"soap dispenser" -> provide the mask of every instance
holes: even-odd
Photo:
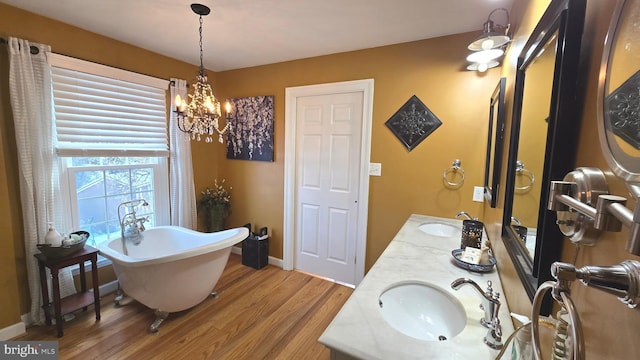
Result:
[[[45,244],[48,244],[56,247],[61,246],[61,242],[62,238],[59,232],[54,227],[52,222],[48,222],[48,231],[44,238]]]
[[[531,323],[530,319],[525,316],[512,313],[511,314],[512,317],[522,323],[522,325],[517,334],[515,334],[514,342],[512,346],[511,360],[530,360],[534,359],[531,338],[532,334],[531,331]]]
[[[464,211],[460,211],[456,216],[456,220],[461,217],[467,217],[463,222],[461,241],[460,249],[464,250],[468,247],[472,247],[478,249],[482,249],[482,241],[483,237],[484,225],[478,218],[472,218],[470,214]]]

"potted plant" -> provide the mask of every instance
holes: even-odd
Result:
[[[225,178],[219,184],[215,178],[213,188],[208,187],[203,191],[201,192],[201,196],[198,202],[198,210],[204,210],[205,218],[205,226],[207,232],[216,232],[224,229],[224,223],[225,219],[231,212],[230,195],[229,190],[233,189],[230,186],[228,190],[224,188]]]

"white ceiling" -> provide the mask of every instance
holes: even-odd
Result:
[[[211,14],[203,18],[204,67],[216,71],[221,71],[406,42],[471,31],[480,31],[491,10],[502,7],[509,9],[514,0],[186,0],[0,0],[5,3],[174,58],[193,64],[199,64],[198,32],[198,16],[191,11],[190,3],[199,2],[212,8]],[[491,19],[500,24],[505,22],[504,12],[497,12]]]

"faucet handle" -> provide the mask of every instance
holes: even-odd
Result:
[[[149,221],[149,216],[145,216],[147,217],[138,218],[136,221],[137,223],[137,227],[140,232],[145,231],[146,229],[144,225],[144,223]]]
[[[492,282],[493,281],[489,280],[487,282],[487,288],[485,292],[486,295],[488,299],[490,299],[499,304],[500,294],[498,291],[494,291],[493,287],[492,286]]]
[[[493,281],[489,280],[487,282],[487,288],[485,292],[488,297],[492,297],[494,292],[493,293],[492,282]]]

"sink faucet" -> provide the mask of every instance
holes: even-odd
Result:
[[[451,283],[451,287],[455,290],[459,290],[463,285],[470,285],[480,296],[482,302],[480,306],[484,311],[484,316],[480,321],[481,324],[489,329],[487,334],[484,339],[485,344],[494,349],[501,349],[503,345],[501,340],[502,332],[499,318],[498,317],[500,305],[499,297],[500,293],[492,291],[492,281],[487,281],[487,290],[484,292],[476,282],[468,278],[458,278]]]
[[[126,256],[128,253],[125,242],[130,241],[137,245],[140,241],[140,233],[145,230],[144,223],[148,221],[148,217],[137,219],[136,214],[135,207],[142,205],[143,206],[147,206],[149,205],[147,201],[143,199],[137,199],[124,202],[118,205],[117,212],[118,210],[118,216],[121,229],[121,236],[123,252]],[[121,217],[121,208],[126,207],[124,215]]]
[[[455,215],[456,219],[457,219],[463,216],[467,218],[469,220],[474,220],[470,215],[470,214],[464,211],[462,211]]]

